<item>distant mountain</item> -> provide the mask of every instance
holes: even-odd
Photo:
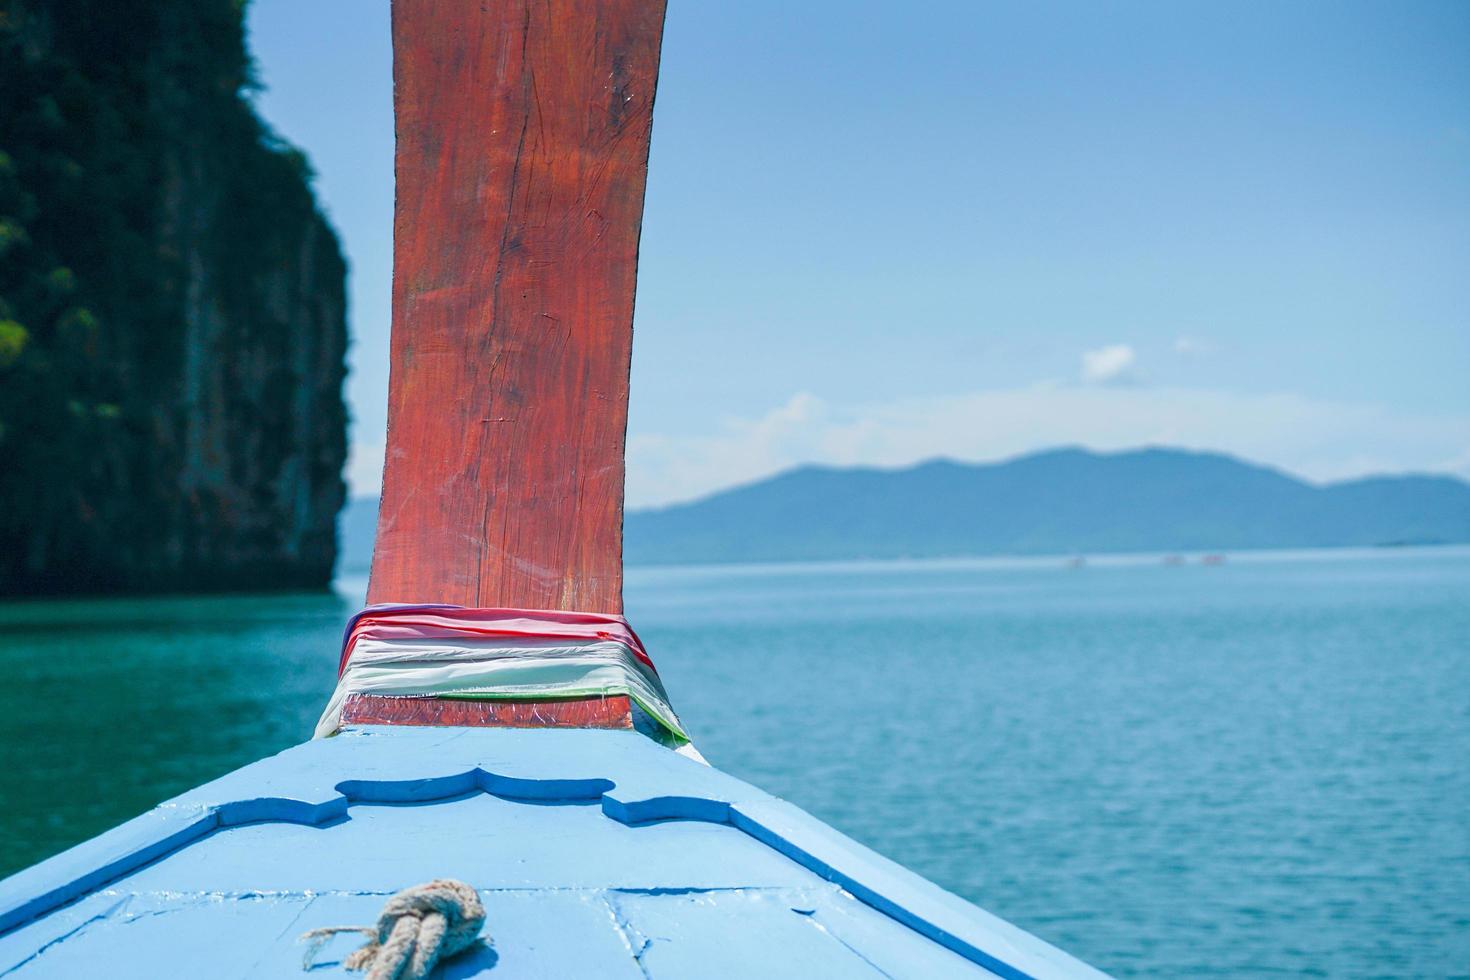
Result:
[[[1218,454],[1154,448],[1107,455],[1074,448],[1048,451],[994,464],[964,464],[940,459],[900,470],[806,466],[685,504],[627,514],[625,558],[631,564],[1211,550],[1456,543],[1470,542],[1470,484],[1445,476],[1375,477],[1316,486],[1279,471]],[[352,513],[376,506],[370,501],[351,505],[343,519],[344,561],[371,553],[352,529]]]
[[[366,574],[370,568],[375,536],[379,502],[378,497],[357,497],[349,499],[339,515],[337,528],[338,540],[337,574]]]
[[[1470,541],[1470,484],[1440,476],[1377,477],[1316,487],[1279,471],[1220,455],[1160,449],[1103,454],[1064,448],[994,464],[973,465],[939,460],[900,470],[807,466],[686,504],[629,514],[626,525],[626,559],[630,564],[1146,551],[1182,551],[1457,542]]]

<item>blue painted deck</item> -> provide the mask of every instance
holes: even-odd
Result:
[[[359,728],[288,750],[191,791],[89,842],[0,882],[0,977],[93,977],[104,963],[109,977],[301,977],[300,932],[322,926],[373,922],[388,894],[440,876],[473,883],[485,903],[491,946],[446,964],[441,976],[502,978],[879,977],[1100,977],[1097,971],[842,836],[794,806],[630,732],[429,728]],[[347,976],[337,963],[356,943],[343,935],[324,951],[310,976]]]

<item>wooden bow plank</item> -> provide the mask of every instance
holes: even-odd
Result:
[[[621,612],[624,449],[637,256],[664,10],[664,0],[575,0],[470,2],[392,0],[397,141],[391,372],[384,485],[368,597],[370,602],[440,602],[464,605]]]

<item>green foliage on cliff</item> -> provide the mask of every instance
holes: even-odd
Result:
[[[268,133],[245,97],[252,85],[240,0],[0,0],[0,592],[279,586],[325,583],[335,548],[333,524],[343,496],[345,269],[336,238],[315,209],[303,156]]]

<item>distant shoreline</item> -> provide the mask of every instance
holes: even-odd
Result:
[[[626,573],[629,577],[673,572],[703,574],[734,572],[819,572],[825,570],[883,570],[963,568],[1087,570],[1093,568],[1172,567],[1182,569],[1218,569],[1222,565],[1203,562],[1205,555],[1221,555],[1225,565],[1280,563],[1444,556],[1470,558],[1470,543],[1431,544],[1308,548],[1268,548],[1221,551],[1164,551],[1030,555],[985,555],[897,558],[873,558],[747,562],[701,562],[627,565]],[[361,583],[360,591],[366,591],[368,568],[357,568],[341,572],[333,579],[333,588],[342,592],[344,583]],[[1068,564],[1077,557],[1085,558],[1085,566],[1077,569]],[[1170,565],[1167,559],[1178,554],[1186,560],[1180,565]]]
[[[1232,563],[1253,564],[1343,560],[1365,560],[1377,558],[1442,556],[1470,558],[1470,543],[1436,543],[1432,544],[1374,546],[1339,546],[1315,548],[1266,548],[1210,551],[1152,551],[1097,553],[1060,553],[1040,555],[987,555],[748,562],[707,562],[627,565],[627,573],[703,570],[818,570],[829,568],[853,569],[867,567],[882,569],[914,567],[933,568],[1055,568],[1065,571],[1074,569],[1069,563],[1079,557],[1086,559],[1083,568],[1164,567],[1215,569],[1221,567],[1201,561],[1207,555],[1223,555],[1227,566]],[[1165,559],[1180,554],[1187,560],[1181,565],[1170,566]]]

